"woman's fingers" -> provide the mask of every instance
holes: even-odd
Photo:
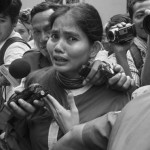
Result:
[[[54,97],[49,94],[46,96],[48,99],[48,104],[53,106],[55,109],[60,111],[64,109],[62,105],[60,104],[59,103]]]
[[[53,113],[54,116],[56,116],[56,108],[55,107],[51,102],[48,96],[47,96],[43,98],[44,101],[47,109],[48,111]]]
[[[69,93],[67,96],[67,101],[70,108],[70,111],[73,112],[78,112],[78,110],[75,103],[74,98],[72,93]]]

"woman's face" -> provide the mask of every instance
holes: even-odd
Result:
[[[26,27],[25,29],[25,27],[22,23],[18,22],[15,28],[15,31],[19,33],[23,39],[27,42],[29,41],[30,35],[29,31],[28,31]]]
[[[92,46],[89,41],[87,36],[86,35],[76,24],[74,20],[70,15],[66,14],[66,15],[58,17],[55,21],[52,28],[51,32],[50,37],[47,44],[48,53],[50,54],[53,64],[54,67],[60,72],[64,74],[72,77],[76,77],[78,76],[78,72],[81,67],[81,65],[86,64],[89,59]]]

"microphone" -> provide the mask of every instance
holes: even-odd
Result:
[[[16,87],[20,85],[20,83],[15,79],[21,79],[27,76],[30,72],[31,68],[28,62],[22,59],[18,59],[14,60],[11,64],[10,63],[9,70],[7,69],[5,65],[1,65],[0,67],[0,71],[6,78],[11,84],[14,87]]]
[[[31,71],[31,67],[30,67],[29,63],[21,58],[19,59],[17,59],[12,62],[9,67],[9,72],[14,78],[19,79],[26,77],[30,72]]]

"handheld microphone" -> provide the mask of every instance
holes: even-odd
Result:
[[[8,70],[5,66],[6,65],[1,65],[0,67],[0,71],[6,79],[10,82],[13,87],[17,87],[19,84],[19,82],[13,77],[11,75]]]
[[[31,69],[31,68],[28,62],[20,58],[21,59],[17,59],[13,61],[9,67],[9,72],[13,77],[17,79],[21,79],[25,77],[30,73]]]
[[[4,66],[6,65],[1,65],[0,67],[0,71],[6,78],[11,84],[14,87],[16,87],[20,85],[20,83],[15,79],[21,79],[27,76],[30,72],[31,68],[30,66],[25,60],[21,59],[17,59],[15,60],[10,64],[9,69],[9,70]]]

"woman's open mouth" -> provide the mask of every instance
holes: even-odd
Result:
[[[58,56],[54,56],[53,58],[55,62],[56,63],[60,63],[58,64],[62,63],[66,63],[68,60],[63,57]]]

